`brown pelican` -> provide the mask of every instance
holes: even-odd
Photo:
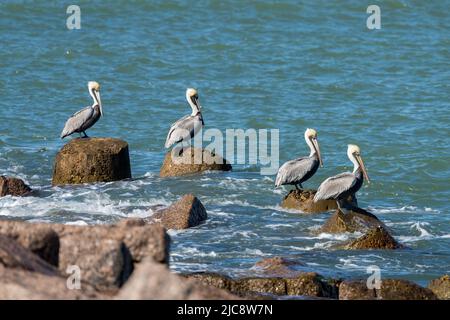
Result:
[[[277,186],[290,184],[295,185],[297,190],[299,184],[302,189],[302,183],[306,181],[314,175],[319,166],[323,166],[321,155],[317,138],[317,132],[313,129],[308,128],[305,132],[304,137],[306,142],[310,149],[310,155],[306,157],[302,157],[286,162],[279,168],[275,183],[276,188]]]
[[[91,80],[88,84],[89,93],[93,99],[93,104],[79,111],[74,114],[68,119],[62,132],[61,133],[61,137],[62,139],[74,133],[75,132],[84,134],[84,137],[87,137],[85,131],[94,125],[103,114],[102,111],[102,105],[99,91],[100,87],[99,83]]]
[[[189,87],[186,92],[186,98],[188,102],[192,109],[192,113],[180,119],[172,124],[166,139],[165,148],[169,148],[175,144],[182,141],[186,141],[194,137],[202,127],[204,123],[201,112],[201,107],[199,103],[199,99],[198,94],[196,90]]]
[[[329,178],[322,182],[314,198],[314,202],[321,200],[328,200],[332,199],[337,201],[337,204],[340,210],[350,208],[354,208],[354,205],[347,202],[349,196],[354,196],[357,191],[361,188],[364,178],[366,179],[369,184],[370,181],[365,166],[360,154],[360,148],[356,145],[349,144],[347,152],[348,158],[352,161],[354,168],[353,172],[342,173]]]

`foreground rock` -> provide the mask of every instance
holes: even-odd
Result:
[[[82,274],[83,280],[91,284],[99,291],[113,293],[122,286],[129,277],[133,269],[133,264],[130,252],[122,241],[110,239],[104,239],[97,237],[95,233],[78,233],[61,236],[60,262],[59,267],[62,274],[65,274],[69,267],[75,265],[80,268]]]
[[[353,241],[344,248],[348,249],[399,249],[404,247],[394,239],[385,228],[380,226],[369,230],[366,234],[359,238]]]
[[[167,266],[156,263],[150,259],[146,259],[139,264],[131,277],[116,297],[118,299],[130,299],[134,300],[138,299],[179,300],[218,299],[225,300],[239,298],[223,290],[213,287],[201,284],[195,281],[183,278],[170,272]]]
[[[28,271],[38,272],[47,275],[58,275],[57,269],[46,262],[33,253],[26,249],[18,243],[10,238],[0,235],[0,265],[6,268],[13,268],[20,269]]]
[[[370,230],[379,227],[383,227],[386,231],[388,229],[376,216],[362,209],[356,209],[356,211],[351,211],[345,214],[338,210],[331,216],[319,230],[319,232],[329,233],[360,232],[366,232]]]
[[[312,272],[302,272],[293,277],[288,278],[280,277],[253,277],[234,279],[221,275],[212,273],[197,273],[185,275],[188,279],[194,279],[208,285],[223,289],[242,297],[254,298],[260,295],[287,296],[306,296],[313,297],[338,298],[337,281],[327,281],[322,277],[316,273]]]
[[[67,280],[61,276],[57,269],[49,264],[33,253],[22,246],[14,240],[8,237],[0,236],[0,299],[89,299],[102,297],[102,296],[97,292],[87,283],[80,283],[80,290],[70,290],[67,285]]]
[[[133,264],[141,261],[145,257],[149,257],[159,263],[168,263],[170,239],[163,227],[157,224],[153,225],[131,222],[112,225],[78,226],[55,224],[43,224],[14,221],[0,221],[0,234],[11,240],[15,239],[22,244],[27,245],[30,250],[34,248],[37,254],[41,254],[48,261],[58,266],[60,275],[65,275],[68,267],[74,265],[79,267],[83,280],[97,290],[109,294],[115,293],[129,277],[133,269]],[[42,251],[38,248],[47,248]]]
[[[131,172],[128,145],[125,141],[111,138],[80,138],[72,140],[63,147],[58,153],[55,160],[52,185],[75,184],[98,182],[107,182],[131,178]]]
[[[17,221],[0,221],[0,234],[13,239],[23,246],[43,259],[53,266],[58,266],[60,241],[59,243],[59,235],[52,229],[50,225],[44,224],[33,224]]]
[[[156,212],[151,218],[151,222],[159,222],[167,229],[185,229],[197,226],[207,219],[207,214],[206,210],[198,198],[191,194],[185,195],[179,200],[167,208]]]
[[[343,281],[339,286],[339,299],[342,300],[418,300],[436,300],[436,296],[430,289],[422,287],[412,282],[406,280],[390,279],[382,279],[380,289],[368,289],[367,286],[366,281],[361,280],[347,281]]]
[[[445,275],[441,277],[433,280],[429,283],[428,288],[432,290],[433,292],[439,299],[444,300],[450,300],[450,277],[449,275]]]
[[[294,189],[289,192],[283,199],[281,205],[283,208],[299,210],[305,213],[321,213],[336,209],[337,209],[336,201],[332,200],[322,200],[315,203],[313,200],[316,190],[298,190]]]
[[[230,171],[232,168],[230,164],[224,159],[218,155],[212,154],[207,150],[190,147],[189,148],[185,148],[181,155],[174,159],[172,156],[172,151],[168,152],[165,157],[160,172],[160,177],[168,177],[179,176],[207,171]]]
[[[72,290],[67,288],[67,281],[64,277],[47,275],[40,273],[27,271],[19,269],[9,269],[0,265],[0,300],[45,300],[90,299],[109,298],[94,290],[89,284],[83,283],[80,290]]]
[[[33,190],[22,180],[17,178],[2,176],[0,176],[0,197],[7,196],[7,195],[16,196],[24,196],[30,193]]]

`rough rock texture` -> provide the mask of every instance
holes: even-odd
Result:
[[[268,294],[278,296],[292,295],[299,296],[309,296],[318,297],[337,298],[337,283],[325,281],[321,276],[316,273],[310,272],[302,272],[291,278],[275,277],[253,277],[236,279],[232,279],[222,275],[210,273],[197,273],[186,275],[189,279],[194,279],[208,285],[211,285],[228,291],[242,297],[255,297],[255,293],[260,294]]]
[[[159,222],[167,229],[185,229],[197,226],[207,219],[207,214],[206,210],[198,198],[191,194],[185,195],[179,200],[167,208],[156,212],[151,218],[151,221],[155,222]]]
[[[24,247],[36,254],[44,260],[53,265],[58,267],[59,248],[60,246],[59,237],[56,232],[52,229],[50,225],[25,223],[20,221],[0,221],[0,234],[11,238],[15,240]]]
[[[6,268],[13,268],[37,272],[47,275],[58,275],[57,269],[46,262],[33,253],[26,249],[14,240],[6,236],[0,235],[0,265]]]
[[[15,196],[23,196],[28,194],[33,190],[22,180],[17,178],[2,176],[0,176],[0,197],[8,195]]]
[[[59,234],[61,243],[65,237],[72,236],[78,236],[81,238],[89,236],[98,239],[108,239],[123,242],[130,252],[133,262],[140,262],[143,258],[148,256],[161,263],[168,263],[169,259],[170,238],[163,227],[157,224],[150,225],[140,222],[137,219],[130,222],[113,225],[77,226],[55,224],[51,227]],[[128,225],[136,223],[139,225]]]
[[[91,284],[95,289],[109,294],[114,293],[127,279],[133,270],[133,263],[139,262],[145,257],[149,257],[160,263],[168,263],[170,239],[163,227],[157,224],[150,225],[134,220],[129,222],[115,225],[78,226],[55,224],[44,224],[15,221],[0,221],[0,235],[4,234],[10,240],[16,239],[21,243],[25,243],[30,250],[42,248],[51,248],[52,255],[42,255],[52,257],[49,261],[54,261],[53,254],[55,249],[59,265],[60,274],[65,276],[68,265],[75,265],[80,267],[82,281]],[[53,243],[51,239],[57,239],[57,245]],[[53,236],[46,239],[42,234]],[[36,254],[42,253],[42,250],[36,250]]]
[[[385,228],[380,226],[375,228],[371,229],[365,234],[359,238],[353,241],[349,244],[344,247],[347,249],[399,249],[404,247],[394,239]]]
[[[428,288],[432,290],[434,294],[439,298],[437,299],[446,300],[450,300],[450,277],[449,275],[445,275],[437,279],[432,280],[428,285]]]
[[[71,299],[88,299],[109,298],[100,294],[87,284],[81,283],[81,290],[72,290],[68,289],[65,277],[47,275],[37,272],[32,272],[19,269],[13,269],[5,268],[0,263],[0,300],[28,300]]]
[[[208,299],[236,299],[237,297],[223,290],[213,287],[200,284],[195,281],[183,278],[170,272],[167,266],[152,261],[152,259],[146,259],[138,265],[135,271],[116,297],[118,299],[140,299],[185,300]]]
[[[336,201],[332,200],[323,200],[316,203],[313,200],[316,190],[298,190],[294,189],[289,192],[283,199],[281,205],[283,208],[299,210],[306,213],[320,213],[328,211],[337,209]]]
[[[100,291],[113,292],[122,286],[122,285],[129,277],[133,269],[132,259],[128,249],[122,241],[100,238],[94,233],[83,233],[79,234],[72,234],[61,237],[60,258],[59,269],[63,275],[69,266],[75,265],[80,268],[82,279],[91,284]]]
[[[129,158],[128,145],[125,141],[111,138],[80,138],[72,140],[64,146],[58,153],[55,160],[52,184],[55,185],[114,181],[129,178],[131,178],[130,160]]]
[[[185,148],[180,157],[173,159],[171,150],[166,155],[160,171],[160,176],[165,177],[180,176],[182,175],[198,173],[206,171],[228,171],[232,169],[231,165],[224,159],[217,155],[211,153],[207,150],[197,149],[199,148],[188,147],[190,148]]]
[[[294,269],[297,266],[305,266],[300,262],[291,260],[281,257],[276,256],[276,257],[269,258],[263,259],[259,261],[254,265],[253,269],[260,272],[265,275],[286,277],[290,276],[294,276],[302,272]]]
[[[331,216],[319,230],[319,232],[332,233],[357,232],[366,232],[369,230],[380,226],[388,230],[388,228],[374,215],[362,209],[357,209],[357,211],[351,211],[345,214],[338,210]]]
[[[339,300],[373,300],[377,299],[382,300],[433,300],[437,299],[434,293],[430,289],[422,287],[412,282],[406,280],[392,279],[382,279],[380,289],[367,289],[366,281],[362,280],[343,281],[339,287]]]

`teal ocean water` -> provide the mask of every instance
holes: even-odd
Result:
[[[450,271],[450,114],[450,1],[380,1],[382,30],[368,30],[366,26],[366,3],[359,1],[321,1],[195,1],[78,1],[81,11],[81,30],[66,29],[66,3],[54,1],[1,1],[0,9],[0,173],[21,177],[39,192],[36,196],[23,198],[5,197],[0,199],[0,217],[78,224],[112,223],[126,217],[140,217],[152,215],[151,206],[169,204],[188,192],[196,193],[208,210],[209,218],[204,225],[185,231],[172,233],[171,269],[181,272],[206,270],[235,275],[246,274],[257,260],[275,255],[293,258],[306,263],[304,269],[335,277],[366,277],[366,267],[380,265],[382,276],[410,279],[421,284]],[[345,151],[348,143],[359,144],[372,182],[359,190],[359,203],[385,221],[397,239],[410,249],[399,251],[354,251],[332,250],[332,246],[355,235],[314,234],[314,230],[326,220],[330,212],[312,216],[281,209],[278,204],[289,188],[274,190],[274,176],[261,176],[257,165],[237,165],[232,172],[204,174],[190,177],[162,179],[157,175],[165,153],[164,143],[170,124],[190,111],[183,96],[187,87],[198,87],[206,128],[274,128],[280,130],[280,162],[309,153],[302,136],[307,126],[317,130],[325,165],[304,186],[314,188],[327,177],[352,168]],[[134,180],[63,188],[51,186],[53,159],[64,143],[59,136],[65,121],[72,113],[92,103],[87,91],[88,80],[100,82],[105,116],[88,132],[91,136],[123,138],[129,143]]]

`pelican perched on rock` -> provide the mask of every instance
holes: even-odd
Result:
[[[103,114],[102,109],[102,105],[100,97],[100,84],[94,81],[90,81],[88,84],[89,93],[93,99],[93,104],[79,111],[74,114],[67,120],[64,128],[60,135],[62,139],[76,132],[81,134],[82,132],[86,138],[87,136],[85,131],[94,125]]]
[[[166,139],[165,148],[169,148],[175,144],[182,141],[186,141],[194,137],[202,127],[204,123],[201,112],[201,107],[199,103],[199,99],[198,94],[196,89],[188,88],[186,92],[186,98],[189,104],[192,109],[192,113],[180,119],[172,124]]]
[[[366,179],[369,184],[370,181],[365,166],[360,153],[360,148],[356,145],[349,144],[347,152],[348,158],[351,160],[354,166],[353,172],[345,172],[329,178],[322,182],[314,198],[314,202],[321,200],[336,200],[340,210],[354,207],[354,204],[349,204],[347,200],[349,196],[354,196],[356,192],[360,189],[363,184],[364,178]]]
[[[317,138],[317,132],[313,129],[308,128],[305,132],[304,137],[306,142],[310,149],[310,155],[306,157],[301,157],[284,163],[279,169],[275,182],[275,186],[286,185],[288,184],[295,185],[296,189],[300,189],[298,187],[302,188],[302,183],[306,181],[314,175],[319,166],[323,166],[321,155]]]

